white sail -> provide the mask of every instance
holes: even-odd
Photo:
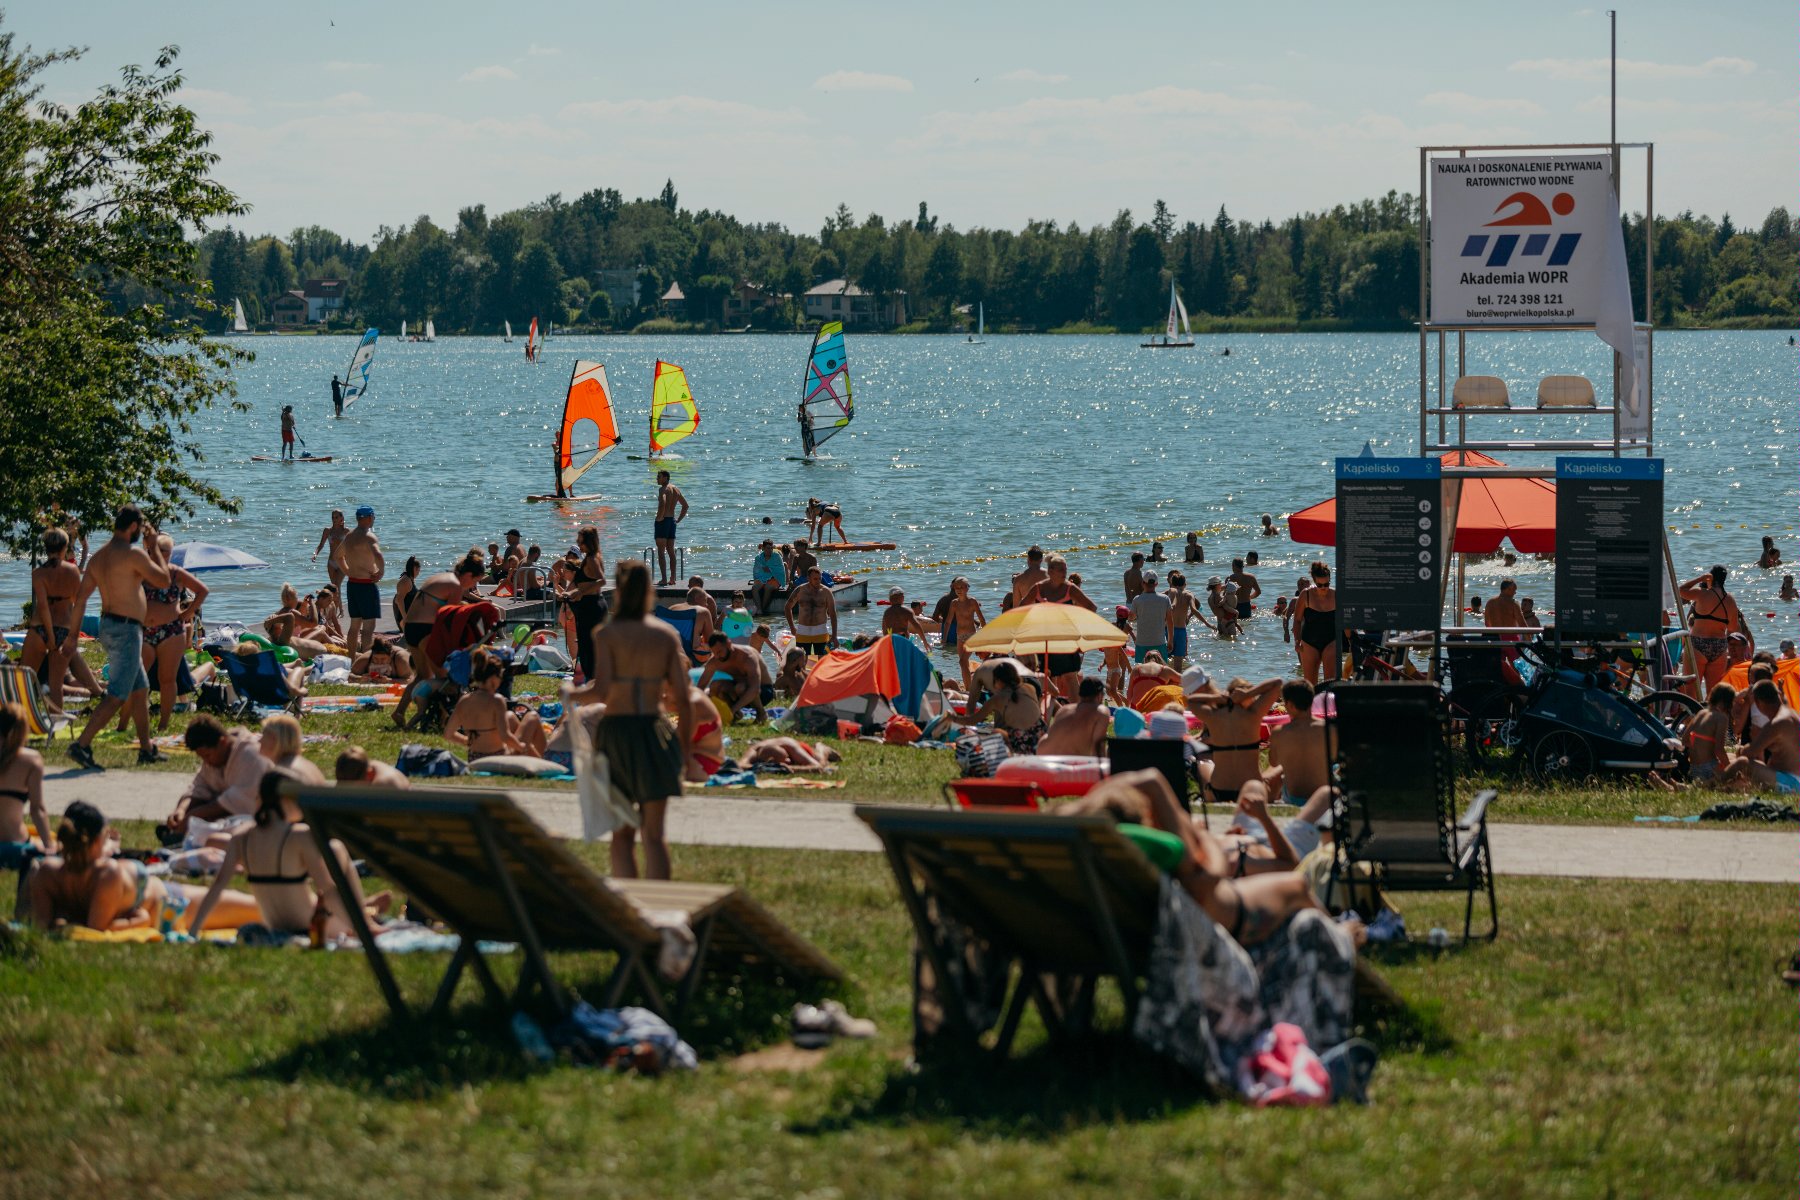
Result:
[[[513,340],[513,335],[509,321],[504,321],[504,342],[510,344]]]
[[[1177,308],[1179,301],[1175,285],[1172,280],[1171,285],[1171,297],[1166,326],[1166,335],[1169,340],[1174,340],[1178,330],[1178,319]]]
[[[1191,331],[1187,311],[1184,304],[1177,294],[1175,302],[1180,321],[1180,331],[1184,338],[1191,338]]]
[[[407,336],[407,322],[403,319],[399,336],[402,341],[406,340]]]
[[[240,299],[234,298],[234,316],[232,328],[233,333],[243,334],[249,332],[245,312]]]
[[[985,331],[985,312],[984,303],[978,302],[978,326],[977,337],[984,337]]]
[[[435,332],[433,320],[428,317],[425,323],[424,337],[427,342],[435,342]]]

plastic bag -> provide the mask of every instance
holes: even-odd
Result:
[[[578,708],[568,726],[571,737],[571,754],[577,786],[577,795],[582,817],[583,839],[594,842],[622,826],[637,826],[639,822],[636,806],[612,787],[608,758],[594,750],[587,722],[580,719]]]

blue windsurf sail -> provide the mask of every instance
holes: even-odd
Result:
[[[855,414],[842,325],[831,321],[820,328],[811,349],[805,374],[799,411],[803,448],[808,455],[849,425]]]
[[[368,389],[372,362],[378,337],[378,329],[371,328],[365,332],[358,344],[345,374],[343,391],[344,407],[348,408],[354,399],[364,394]]]

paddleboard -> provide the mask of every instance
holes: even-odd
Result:
[[[894,550],[898,544],[890,542],[837,542],[814,545],[810,548],[816,552],[868,552]]]
[[[671,453],[666,453],[659,456],[655,456],[628,454],[626,460],[631,461],[676,462],[685,461],[683,456]]]
[[[559,496],[552,494],[530,494],[524,498],[526,502],[572,503],[597,501],[604,498],[601,494],[585,495]]]
[[[333,456],[328,455],[320,456],[304,456],[293,458],[284,458],[280,456],[254,455],[249,461],[295,464],[300,463],[328,463],[333,461]]]

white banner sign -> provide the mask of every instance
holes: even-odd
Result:
[[[1430,321],[1440,325],[1590,324],[1606,317],[1609,290],[1617,287],[1607,240],[1620,238],[1618,208],[1610,182],[1611,155],[1433,158],[1430,162]]]

